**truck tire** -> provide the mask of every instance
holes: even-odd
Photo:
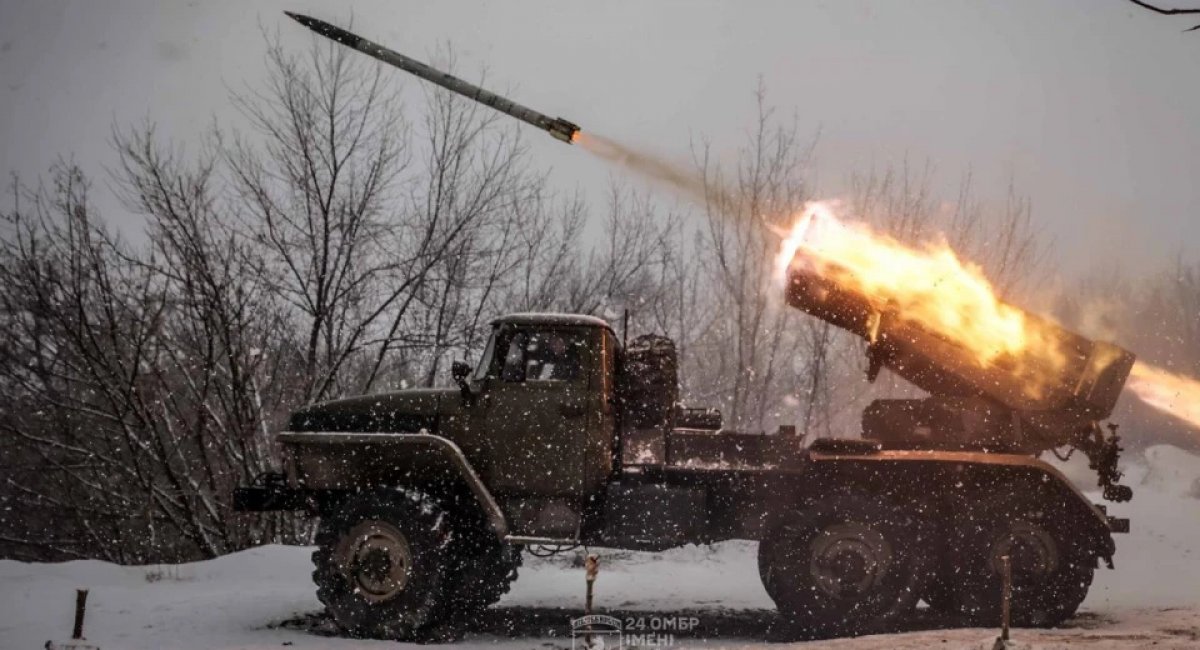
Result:
[[[774,523],[759,546],[759,571],[765,588],[776,604],[782,618],[796,632],[809,637],[862,634],[885,631],[899,619],[914,612],[932,557],[921,548],[930,542],[926,521],[881,499],[858,495],[840,495],[822,500],[805,509],[787,513]]]
[[[943,575],[933,575],[930,580],[922,597],[931,612],[939,616],[947,616],[956,617],[960,616],[960,605],[954,591],[943,580]]]
[[[455,547],[454,572],[450,590],[453,595],[450,616],[451,621],[469,620],[484,609],[497,602],[510,588],[512,582],[516,580],[522,559],[520,548],[500,541],[491,530],[479,524],[463,523],[455,527],[459,542]]]
[[[316,539],[319,548],[312,554],[315,567],[313,575],[318,597],[338,624],[353,636],[388,639],[418,639],[436,620],[436,615],[445,608],[449,573],[448,552],[453,535],[444,512],[437,501],[418,491],[406,489],[391,489],[365,493],[354,497],[336,512],[321,520]]]
[[[1054,518],[1051,499],[1038,499],[1035,490],[1008,489],[971,507],[956,531],[955,557],[948,558],[957,571],[939,579],[943,600],[971,623],[980,626],[998,626],[1001,619],[1002,578],[1000,556],[1010,556],[1012,582],[1011,620],[1014,625],[1028,627],[1053,627],[1073,615],[1086,596],[1093,578],[1096,560],[1088,544],[1065,523]]]

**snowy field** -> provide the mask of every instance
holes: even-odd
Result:
[[[122,567],[96,561],[40,564],[0,561],[0,650],[40,649],[48,639],[65,640],[70,635],[75,587],[90,588],[86,637],[104,650],[147,649],[383,648],[400,644],[346,639],[334,636],[312,591],[308,548],[267,546],[204,562],[176,566]],[[1200,458],[1163,445],[1147,450],[1143,463],[1128,472],[1137,492],[1133,503],[1111,507],[1111,513],[1133,518],[1133,533],[1117,537],[1116,571],[1101,570],[1080,615],[1060,630],[1015,630],[1018,647],[1051,648],[1200,647],[1200,521]],[[709,547],[692,547],[659,554],[632,554],[601,550],[602,568],[596,587],[596,609],[623,617],[684,616],[698,619],[698,629],[673,636],[677,647],[785,647],[773,629],[772,605],[759,583],[752,543],[732,542]],[[572,566],[569,556],[543,561],[529,556],[511,593],[459,640],[442,648],[570,648],[569,620],[582,612],[584,589],[583,570]],[[796,647],[867,648],[990,647],[995,630],[946,628],[944,622],[921,616],[906,630],[890,635],[790,644]]]

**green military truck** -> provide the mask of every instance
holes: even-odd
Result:
[[[1107,500],[1127,500],[1130,490],[1117,484],[1118,438],[1098,425],[1110,414],[1134,360],[1131,353],[1046,325],[1059,344],[1053,360],[1023,355],[980,366],[961,348],[871,296],[857,295],[793,263],[787,274],[788,303],[864,338],[870,379],[885,367],[931,394],[925,399],[877,400],[864,413],[860,438],[807,441],[788,428],[769,434],[724,431],[718,413],[680,408],[674,346],[665,338],[648,336],[623,346],[605,321],[578,315],[512,315],[497,320],[479,366],[453,365],[454,389],[400,391],[312,405],[296,413],[280,438],[287,467],[234,492],[234,508],[244,511],[302,510],[320,518],[313,574],[319,596],[338,623],[354,635],[412,639],[467,618],[498,599],[516,577],[523,547],[584,545],[649,551],[733,539],[758,540],[761,581],[784,619],[811,635],[851,634],[882,630],[911,613],[922,598],[933,608],[991,626],[999,620],[1002,557],[1011,560],[1013,617],[1018,624],[1052,625],[1071,615],[1083,600],[1100,559],[1111,565],[1114,532],[1127,531],[1128,521],[1108,517],[1037,455],[1066,445],[1087,453]],[[540,128],[566,143],[577,141],[579,126],[528,109],[321,20],[288,14],[317,33]]]
[[[453,364],[455,388],[404,390],[313,405],[296,412],[278,439],[285,450],[286,468],[234,493],[235,508],[242,511],[304,510],[320,519],[313,559],[317,593],[335,620],[352,635],[418,639],[430,630],[456,624],[499,599],[516,577],[523,548],[579,545],[648,551],[735,539],[759,541],[758,567],[763,585],[784,619],[810,635],[858,634],[884,630],[913,612],[919,600],[971,622],[992,625],[999,621],[1001,556],[1011,557],[1013,618],[1018,625],[1053,625],[1072,615],[1083,600],[1100,560],[1112,565],[1113,533],[1127,530],[1128,521],[1110,518],[1025,444],[971,443],[973,417],[945,418],[947,408],[971,416],[981,408],[1004,409],[1008,420],[1037,419],[979,391],[937,398],[938,422],[932,425],[911,407],[900,417],[865,416],[863,438],[807,441],[789,428],[767,434],[723,430],[718,412],[680,408],[674,345],[666,338],[644,335],[624,346],[606,321],[584,315],[518,314],[497,319],[479,365]],[[1083,376],[1070,378],[1080,399],[1120,390],[1124,377],[1109,356],[1080,366]],[[829,321],[844,313],[806,293],[806,278],[792,278],[790,302]],[[888,352],[872,342],[872,364],[888,362]]]

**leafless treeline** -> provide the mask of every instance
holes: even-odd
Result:
[[[116,132],[113,183],[127,207],[145,218],[146,244],[124,244],[93,212],[88,180],[74,166],[60,165],[45,186],[16,188],[0,257],[0,312],[9,335],[0,362],[4,478],[0,534],[8,555],[35,557],[95,556],[126,562],[212,556],[261,539],[296,539],[304,533],[289,516],[253,523],[229,515],[230,488],[277,464],[271,435],[297,405],[343,395],[440,381],[447,359],[478,347],[485,322],[500,310],[564,306],[595,310],[641,281],[655,263],[655,226],[637,214],[640,199],[618,193],[608,217],[609,244],[583,248],[584,212],[580,201],[553,196],[517,136],[475,105],[434,92],[422,121],[406,123],[388,78],[379,69],[335,46],[320,45],[298,60],[271,46],[268,85],[233,99],[253,127],[246,133],[217,130],[198,152],[186,153],[146,127]]]
[[[662,331],[679,341],[686,401],[723,408],[727,426],[756,430],[791,423],[810,435],[830,435],[855,425],[863,400],[861,349],[835,329],[783,307],[771,273],[776,242],[761,215],[788,215],[814,192],[808,181],[812,147],[795,126],[775,118],[760,94],[760,113],[734,165],[721,166],[699,146],[695,165],[716,196],[704,209],[667,209],[638,192],[615,186],[601,207],[553,190],[512,126],[471,102],[428,90],[422,115],[403,114],[392,76],[342,48],[318,43],[302,58],[269,47],[269,83],[232,98],[250,126],[245,132],[218,127],[200,147],[187,150],[165,141],[150,125],[114,133],[118,162],[110,180],[128,209],[144,217],[146,243],[127,244],[93,212],[86,175],[70,164],[60,165],[43,185],[15,187],[0,249],[0,316],[7,334],[0,360],[0,555],[27,558],[97,557],[122,562],[170,561],[217,555],[261,540],[302,541],[308,531],[293,517],[230,517],[229,490],[278,463],[272,435],[298,405],[350,394],[447,383],[449,360],[478,357],[490,318],[512,311],[561,310],[618,318],[624,308],[634,313],[632,331]],[[905,238],[945,231],[1013,292],[1045,261],[1026,205],[1015,198],[995,213],[972,201],[968,182],[953,209],[945,210],[930,195],[924,174],[907,171],[866,175],[855,184],[855,210]]]

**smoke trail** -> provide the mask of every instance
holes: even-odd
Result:
[[[577,132],[574,142],[591,153],[605,160],[651,180],[668,186],[701,205],[715,204],[723,209],[727,204],[731,194],[722,188],[715,187],[694,170],[688,167],[633,148],[603,136]]]

